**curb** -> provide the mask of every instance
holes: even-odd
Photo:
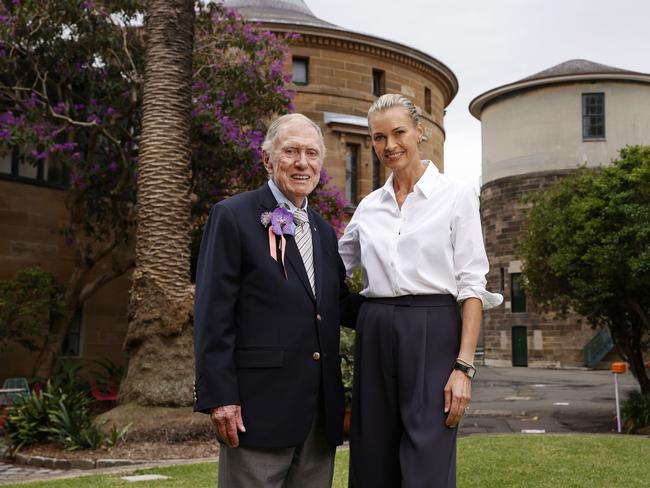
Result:
[[[125,475],[141,469],[152,469],[171,466],[190,464],[200,464],[212,462],[217,462],[218,458],[213,457],[208,458],[186,459],[173,459],[157,461],[145,461],[130,465],[121,465],[110,467],[92,469],[68,470],[62,470],[58,473],[50,471],[46,474],[35,473],[31,476],[14,481],[0,479],[0,488],[3,484],[16,482],[21,483],[25,482],[48,481],[77,478],[98,475]],[[125,460],[116,460],[120,462]]]
[[[34,456],[18,453],[13,458],[14,464],[51,469],[72,470],[70,469],[83,470],[87,470],[109,468],[114,467],[140,465],[152,462],[147,460],[113,459],[82,459],[74,460],[54,458],[39,456]]]
[[[160,460],[155,461],[143,459],[109,459],[111,458],[92,460],[94,459],[81,459],[73,460],[40,456],[34,456],[18,453],[10,460],[17,465],[22,465],[39,468],[69,470],[88,470],[135,466],[138,467],[155,464],[157,465],[180,464],[215,460],[219,458],[184,459]],[[337,446],[337,450],[349,450],[349,444],[347,440],[343,445]],[[9,458],[0,457],[0,460]]]

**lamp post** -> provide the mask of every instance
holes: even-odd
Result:
[[[620,405],[619,396],[618,375],[626,372],[627,367],[626,363],[622,362],[614,362],[611,366],[611,370],[613,374],[614,378],[615,390],[616,412],[617,420],[617,432],[620,433],[622,432],[621,424]]]

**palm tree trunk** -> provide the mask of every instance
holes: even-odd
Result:
[[[192,338],[192,313],[193,295],[190,282],[190,211],[189,187],[191,86],[194,13],[193,0],[149,0],[146,19],[146,59],[143,102],[142,134],[138,172],[136,265],[130,297],[129,326],[124,345],[130,356],[127,376],[120,389],[120,402],[134,401],[142,405],[186,405],[192,402],[193,365]]]

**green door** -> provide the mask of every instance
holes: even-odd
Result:
[[[513,366],[520,366],[527,367],[528,363],[527,352],[527,326],[512,326],[512,362]]]

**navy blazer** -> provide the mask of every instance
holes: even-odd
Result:
[[[312,233],[316,296],[312,292],[300,253],[292,236],[286,236],[285,277],[278,252],[278,262],[270,256],[268,230],[260,222],[261,213],[277,208],[277,203],[268,185],[264,184],[260,189],[234,196],[216,204],[211,211],[201,242],[196,279],[194,339],[196,360],[195,410],[208,413],[212,407],[231,404],[240,404],[246,432],[239,434],[241,446],[286,447],[299,445],[306,439],[318,407],[317,400],[322,397],[328,441],[334,445],[342,443],[342,423],[344,403],[339,354],[339,300],[347,294],[344,267],[338,253],[336,233],[317,213],[309,209],[309,222]]]

